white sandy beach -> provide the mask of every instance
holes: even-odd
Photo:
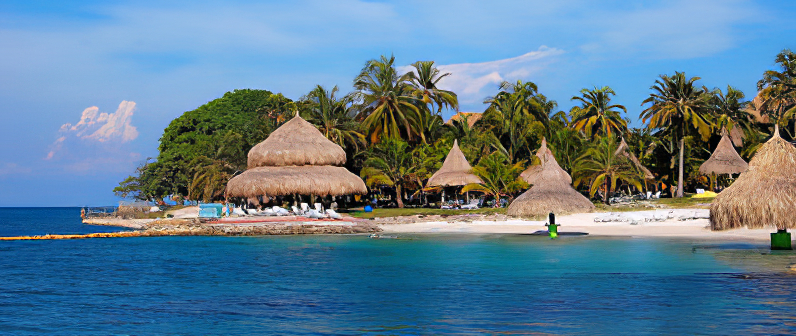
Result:
[[[723,231],[710,231],[708,219],[703,218],[680,221],[678,217],[692,215],[695,211],[700,213],[704,217],[708,210],[682,209],[673,210],[657,211],[657,214],[670,212],[669,219],[661,221],[644,221],[644,218],[652,218],[656,211],[618,212],[618,217],[631,220],[623,222],[595,222],[595,217],[605,217],[609,213],[584,213],[557,217],[556,222],[560,225],[559,232],[584,232],[594,236],[656,237],[675,237],[686,238],[755,241],[770,241],[770,233],[776,231],[774,228],[756,230],[742,229]],[[475,234],[498,233],[518,234],[523,233],[531,233],[541,230],[546,230],[545,221],[513,220],[503,221],[443,222],[428,222],[404,224],[381,224],[384,233],[471,233]]]

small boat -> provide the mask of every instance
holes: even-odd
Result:
[[[374,233],[370,235],[369,234],[369,238],[376,239],[399,239],[397,238],[399,237],[395,236],[382,235]]]

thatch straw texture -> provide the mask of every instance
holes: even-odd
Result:
[[[541,159],[541,164],[532,166],[520,176],[533,186],[515,199],[508,207],[507,214],[511,216],[519,216],[523,217],[545,215],[551,212],[558,214],[564,214],[580,212],[588,212],[595,208],[589,199],[577,192],[571,185],[573,179],[558,164],[552,152],[546,147],[546,140],[543,139],[542,144],[536,154]]]
[[[454,121],[460,120],[466,117],[468,122],[468,127],[473,127],[478,120],[480,120],[484,113],[476,112],[459,112],[454,115],[445,123],[449,125],[453,125]]]
[[[346,160],[346,154],[342,148],[329,140],[311,124],[297,115],[270,134],[266,140],[254,146],[248,153],[248,168],[267,166],[291,166],[314,165],[320,166],[325,165],[339,166],[344,164]]]
[[[647,168],[642,165],[638,159],[632,152],[629,147],[624,138],[621,138],[620,144],[615,153],[615,155],[621,155],[627,157],[636,167],[638,169],[642,172],[646,180],[654,180],[655,176]]]
[[[699,168],[699,172],[704,175],[715,174],[739,174],[743,172],[748,168],[748,164],[741,158],[734,148],[726,130],[722,130],[722,137],[719,143],[709,159],[704,162]]]
[[[569,185],[573,182],[571,176],[559,166],[553,154],[547,146],[546,139],[543,139],[540,147],[536,154],[541,163],[538,165],[532,165],[520,174],[520,177],[529,184],[534,185],[546,182],[550,182],[557,181]]]
[[[796,208],[796,148],[779,136],[778,128],[776,128],[774,136],[761,147],[751,161],[747,170],[729,187],[719,194],[713,202],[710,209],[710,222],[712,230],[723,230],[743,227],[756,228],[775,227],[779,229],[796,228],[796,217],[793,212]]]
[[[438,171],[434,173],[427,183],[427,187],[438,186],[463,186],[472,183],[482,183],[482,179],[471,173],[472,168],[458,145],[458,141],[455,139],[453,146],[446,157],[442,166]]]
[[[595,208],[594,204],[568,184],[554,183],[549,184],[535,185],[515,199],[509,206],[507,210],[507,215],[523,217],[546,215],[550,212],[560,215],[575,213],[590,212]]]
[[[367,189],[362,179],[353,174],[343,167],[325,166],[289,166],[285,167],[259,167],[250,169],[239,175],[234,177],[227,183],[226,196],[248,198],[263,196],[267,197],[293,194],[322,196],[331,195],[336,196],[352,194],[367,194]]]

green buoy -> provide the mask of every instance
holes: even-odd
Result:
[[[545,225],[548,227],[548,232],[551,239],[556,239],[558,236],[557,229],[558,225],[555,222],[555,216],[553,212],[550,212],[548,216],[549,222],[549,223]]]
[[[786,229],[778,229],[777,233],[770,233],[771,239],[771,250],[792,250],[792,246],[791,235]]]

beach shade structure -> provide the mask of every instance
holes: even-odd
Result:
[[[547,146],[546,139],[543,138],[539,149],[536,154],[540,161],[540,165],[532,165],[520,174],[520,177],[529,184],[532,185],[538,184],[542,180],[549,182],[556,181],[568,185],[572,185],[572,178],[568,173],[559,166],[552,152]]]
[[[558,214],[589,212],[593,210],[594,206],[590,200],[574,189],[571,185],[572,181],[570,176],[558,165],[552,153],[546,146],[544,139],[541,147],[537,154],[543,163],[532,167],[539,167],[523,177],[531,186],[528,190],[516,198],[509,206],[506,215],[524,217],[546,215],[552,212]]]
[[[750,162],[747,170],[741,174],[735,182],[716,197],[710,207],[710,225],[712,230],[724,230],[744,227],[754,229],[770,227],[777,228],[778,232],[771,234],[772,249],[791,249],[790,234],[787,229],[796,227],[796,217],[792,214],[796,206],[796,148],[779,136],[779,130],[776,126],[773,137],[760,148]]]
[[[266,197],[292,195],[338,196],[353,194],[367,194],[367,189],[362,179],[342,167],[346,160],[346,155],[343,149],[326,138],[312,125],[298,115],[270,134],[268,138],[253,147],[248,154],[248,169],[228,182],[225,196],[247,198],[262,196]]]
[[[704,175],[718,174],[739,174],[745,171],[748,167],[747,162],[742,159],[735,149],[726,129],[722,129],[722,137],[719,143],[709,159],[704,162],[699,168],[699,172]]]
[[[455,139],[453,146],[444,161],[442,167],[430,177],[425,186],[432,187],[462,186],[473,183],[482,183],[482,180],[471,172],[472,168],[458,145],[458,141]]]
[[[619,145],[614,155],[620,155],[628,158],[643,175],[645,180],[654,180],[655,178],[652,172],[642,165],[636,156],[631,152],[630,148],[623,137],[622,137]]]

